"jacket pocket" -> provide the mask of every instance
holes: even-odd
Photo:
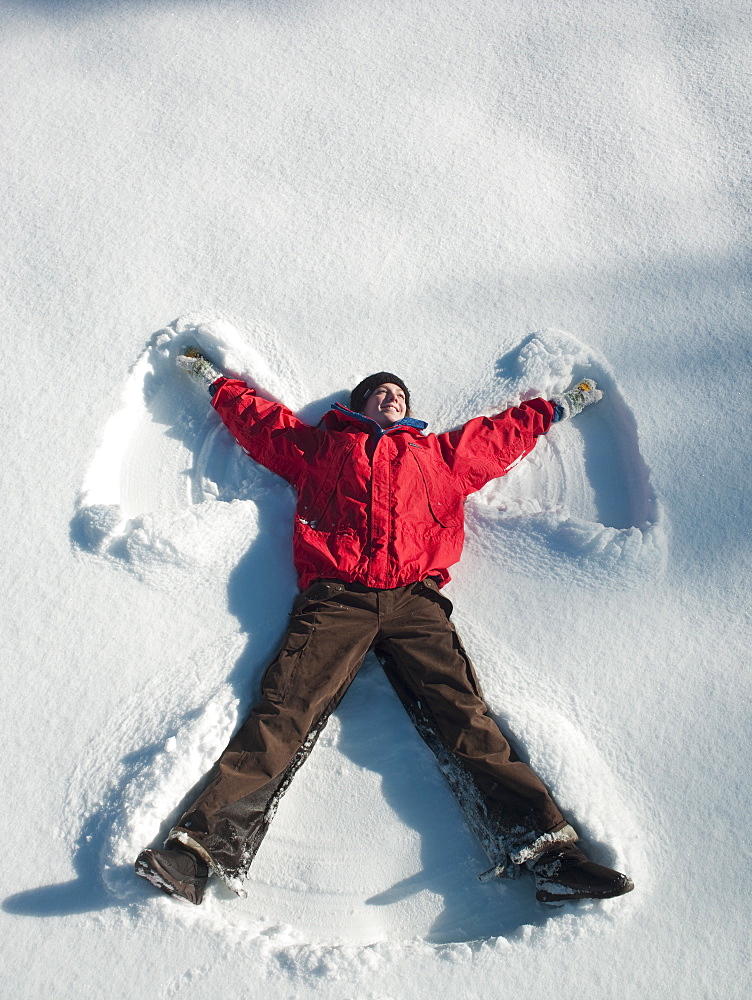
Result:
[[[462,496],[459,492],[452,490],[447,470],[438,467],[421,453],[408,449],[419,470],[420,476],[425,489],[429,510],[434,520],[444,527],[452,527],[462,524]]]

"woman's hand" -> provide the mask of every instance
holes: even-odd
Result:
[[[194,346],[187,348],[183,354],[179,355],[176,359],[177,366],[185,371],[197,381],[209,387],[219,378],[222,377],[222,373],[216,370],[210,362]]]
[[[603,392],[597,388],[594,380],[586,378],[582,380],[574,387],[561,395],[552,396],[550,400],[556,407],[554,421],[571,418],[581,412],[586,406],[599,401],[603,398]]]

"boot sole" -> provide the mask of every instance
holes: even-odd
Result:
[[[537,890],[536,897],[538,901],[546,903],[556,903],[573,901],[585,899],[601,899],[614,898],[628,893],[634,889],[634,884],[628,879],[627,882],[612,889],[601,891],[572,890],[568,892],[554,892],[544,889]]]

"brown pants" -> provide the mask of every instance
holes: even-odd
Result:
[[[495,864],[504,865],[511,854],[566,823],[545,786],[526,764],[519,760],[487,711],[472,665],[449,619],[451,604],[431,578],[405,587],[380,591],[332,580],[317,581],[296,599],[281,650],[263,676],[260,699],[211,771],[209,785],[180,820],[170,837],[194,841],[210,856],[216,871],[232,883],[245,876],[273,816],[278,800],[309,753],[332,711],[340,702],[370,648],[374,647],[390,680],[425,740],[439,757],[446,756],[461,773],[461,780],[453,784],[473,796],[474,827]]]

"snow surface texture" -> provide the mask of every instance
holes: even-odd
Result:
[[[748,996],[750,751],[750,464],[749,166],[750,20],[746,3],[551,0],[258,3],[251,0],[22,0],[0,7],[3,320],[7,398],[2,477],[5,851],[0,937],[5,981],[18,997],[381,1000],[433,997],[729,1000]],[[434,431],[590,374],[607,391],[604,401],[551,431],[534,454],[467,504],[468,544],[447,591],[494,712],[551,786],[596,859],[625,867],[637,889],[624,899],[552,909],[535,904],[530,879],[477,882],[487,864],[444,780],[371,658],[285,797],[253,869],[246,900],[213,886],[202,908],[182,907],[131,875],[134,852],[161,837],[252,699],[260,670],[273,653],[297,587],[288,552],[293,499],[288,487],[247,461],[218,424],[203,393],[173,367],[174,352],[194,337],[219,362],[315,419],[368,371],[397,370]]]

